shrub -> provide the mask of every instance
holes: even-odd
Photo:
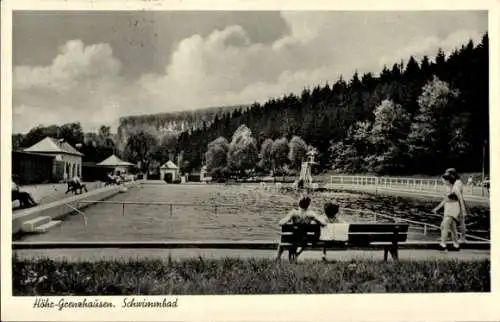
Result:
[[[306,261],[295,264],[284,262],[279,263],[266,259],[245,259],[227,258],[215,260],[205,259],[201,258],[176,261],[147,260],[80,262],[76,263],[46,259],[26,260],[13,258],[13,294],[17,296],[22,295],[117,295],[204,294],[269,294],[292,293],[359,293],[406,292],[490,292],[490,260],[470,261],[443,260],[405,261],[394,263],[370,260],[344,261],[325,263],[314,261]]]

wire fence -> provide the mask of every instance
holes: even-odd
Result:
[[[424,179],[416,178],[394,177],[364,176],[347,176],[337,175],[335,176],[330,176],[329,184],[332,186],[337,185],[369,186],[373,186],[376,188],[401,188],[416,191],[426,191],[445,192],[446,188],[440,179]],[[471,185],[464,185],[464,194],[475,196],[489,196],[489,189],[483,185],[478,186],[470,184]]]

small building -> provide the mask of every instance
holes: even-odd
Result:
[[[36,184],[52,182],[57,182],[58,178],[54,171],[54,156],[50,156],[18,151],[12,151],[12,174],[17,176],[18,180],[21,185],[30,184]]]
[[[115,155],[114,154],[109,157],[96,165],[100,167],[109,168],[115,175],[122,174],[126,174],[128,173],[130,168],[135,166],[134,164],[122,160]]]
[[[213,180],[211,176],[209,176],[207,166],[203,166],[200,171],[200,181],[206,183]]]
[[[82,158],[84,155],[62,139],[58,139],[50,137],[46,137],[34,145],[23,150],[23,152],[45,155],[54,157],[53,172],[55,176],[60,172],[59,165],[62,165],[62,179],[65,180],[69,179],[77,175],[81,177],[82,169]]]
[[[160,178],[165,181],[168,182],[172,182],[180,180],[180,174],[178,166],[173,163],[173,162],[169,160],[164,164],[160,167]]]

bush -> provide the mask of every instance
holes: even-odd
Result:
[[[268,259],[241,259],[229,258],[214,260],[201,258],[177,261],[145,260],[81,262],[74,263],[45,259],[27,260],[13,259],[13,292],[14,296],[27,295],[115,295],[206,294],[269,294],[292,293],[358,293],[407,292],[490,292],[490,260],[472,261],[439,260],[388,262],[370,260],[346,261],[325,263],[314,261],[306,261],[295,264],[284,262],[278,263]]]
[[[227,181],[229,178],[231,174],[229,170],[225,167],[223,168],[217,168],[213,169],[210,173],[211,176],[213,181],[216,182],[222,183]]]

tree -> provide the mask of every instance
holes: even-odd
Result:
[[[450,88],[449,84],[440,80],[435,75],[423,88],[422,93],[418,99],[419,108],[419,112],[414,121],[411,125],[411,129],[408,137],[408,145],[410,157],[418,163],[416,166],[424,164],[426,166],[434,165],[438,169],[443,166],[439,161],[444,162],[449,161],[449,156],[452,150],[460,149],[461,141],[454,139],[462,134],[465,129],[456,122],[458,116],[453,114],[453,103],[459,96],[459,91]],[[451,124],[455,124],[455,128],[450,127]],[[425,171],[425,166],[420,168]]]
[[[73,146],[77,146],[75,145],[83,143],[84,139],[84,134],[80,123],[78,122],[74,122],[76,123],[69,123],[65,124],[60,127],[58,133],[59,131],[58,137],[63,139]]]
[[[332,165],[331,167],[334,171],[342,173],[352,173],[359,170],[358,166],[360,159],[354,146],[350,144],[346,144],[342,141],[338,142],[334,142],[332,141],[329,148],[329,153]]]
[[[211,172],[215,170],[227,167],[227,158],[229,147],[229,143],[224,137],[220,137],[209,143],[207,147],[207,151],[205,155],[206,161],[207,171]]]
[[[234,133],[231,142],[229,146],[228,155],[228,165],[231,171],[236,171],[241,173],[239,174],[243,174],[245,170],[254,169],[257,163],[258,159],[258,152],[256,140],[252,137],[252,133],[250,129],[244,125],[241,125]]]
[[[176,154],[176,147],[177,139],[174,135],[170,134],[165,134],[159,141],[159,143],[153,154],[153,158],[162,164],[169,160],[170,156]],[[170,160],[174,162],[176,160]],[[183,151],[178,151],[181,153]]]
[[[131,134],[126,143],[124,153],[126,158],[130,161],[135,163],[140,162],[140,167],[141,171],[148,171],[151,160],[151,155],[155,150],[158,144],[157,139],[153,135],[148,132],[144,131],[138,131],[138,132]]]
[[[275,177],[278,171],[284,172],[284,166],[289,162],[288,156],[289,150],[288,143],[286,138],[282,138],[274,141],[271,150],[272,159],[273,163],[273,172]]]
[[[297,136],[295,136],[290,140],[289,145],[289,152],[288,156],[290,163],[291,167],[294,169],[299,169],[306,156],[308,149],[306,142],[301,138]]]
[[[350,171],[365,171],[369,170],[366,164],[366,159],[371,153],[371,145],[370,140],[372,124],[368,121],[359,121],[352,125],[349,130],[346,141],[347,150],[344,154],[350,157],[348,160],[351,167],[346,170]]]
[[[101,157],[98,159],[103,159],[107,157],[108,157],[116,152],[116,146],[114,140],[111,135],[110,127],[104,125],[99,128],[97,136],[97,145],[98,153]]]
[[[32,129],[25,135],[20,144],[21,147],[29,147],[37,143],[42,140],[47,136],[55,138],[59,138],[59,126],[53,125],[46,127],[40,125]]]
[[[12,137],[12,150],[16,150],[22,146],[22,142],[24,138],[24,135],[22,134],[13,134]]]
[[[406,151],[404,151],[405,146],[404,142],[409,132],[410,118],[401,106],[389,100],[384,100],[380,105],[376,107],[374,113],[375,119],[370,132],[369,142],[372,144],[372,153],[367,160],[370,168],[378,173],[386,173],[404,168],[404,161],[403,157]]]
[[[273,164],[272,149],[273,144],[273,140],[268,138],[268,139],[264,140],[264,141],[261,146],[260,155],[259,167],[263,170],[269,172],[272,168]]]
[[[403,78],[404,76],[405,81],[415,81],[419,78],[420,68],[417,61],[415,60],[413,56],[411,56],[409,60],[403,73]]]

